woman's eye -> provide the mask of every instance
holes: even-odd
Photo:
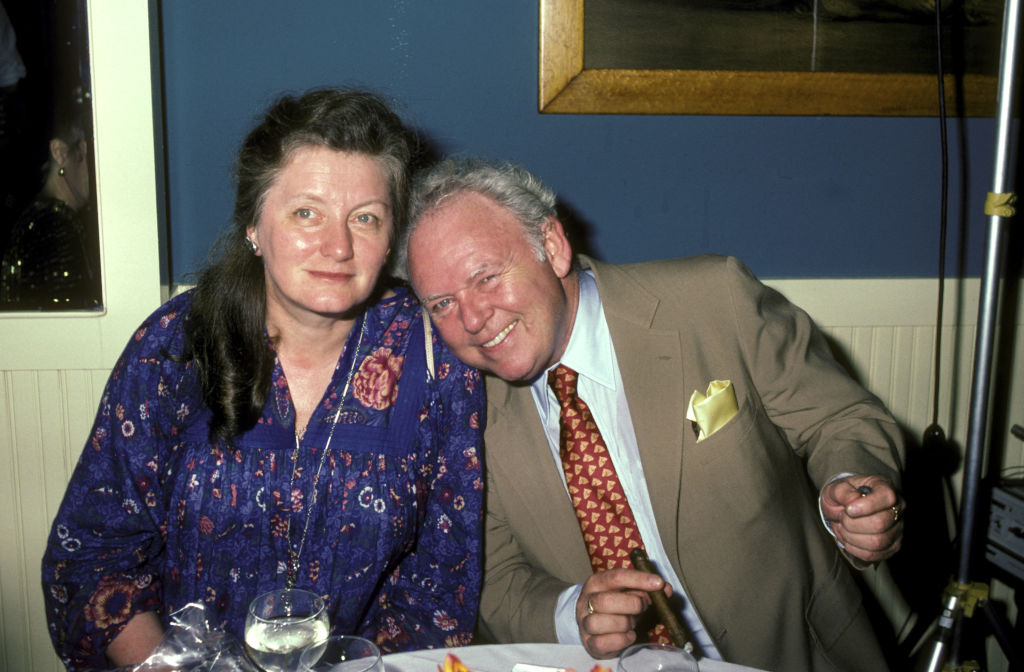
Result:
[[[355,219],[358,223],[365,224],[372,224],[376,223],[378,218],[374,215],[369,213],[361,213],[356,216]]]

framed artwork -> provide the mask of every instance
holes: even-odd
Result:
[[[934,116],[939,112],[938,57],[943,59],[946,104],[948,115],[994,116],[1004,0],[965,0],[966,9],[943,19],[943,55],[938,55],[934,11],[914,8],[927,3],[904,0],[585,0],[539,0],[539,110],[544,113],[914,116]]]

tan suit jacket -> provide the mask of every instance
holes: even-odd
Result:
[[[623,380],[656,521],[671,563],[721,654],[729,661],[781,672],[804,670],[882,670],[886,667],[862,607],[862,597],[846,563],[821,523],[816,495],[829,478],[843,472],[884,475],[898,485],[904,457],[899,428],[879,401],[856,383],[836,364],[821,333],[804,313],[758,281],[738,260],[704,256],[691,259],[613,266],[582,258],[582,264],[594,271]],[[592,571],[573,510],[558,473],[528,389],[488,377],[488,425],[485,436],[488,477],[484,583],[480,628],[499,641],[555,641],[554,610],[560,591],[587,578]],[[705,391],[711,379],[732,380],[740,410],[726,426],[700,443],[684,413],[693,390]]]

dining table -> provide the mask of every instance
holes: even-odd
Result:
[[[521,670],[525,672],[559,672],[573,670],[577,672],[590,672],[598,665],[612,672],[616,672],[617,658],[600,660],[590,657],[582,646],[574,645],[543,643],[519,643],[515,644],[485,644],[443,649],[420,650],[387,655],[383,657],[386,672],[436,672],[443,667],[447,654],[452,653],[472,672],[510,672]],[[699,672],[767,672],[758,669],[711,659],[703,659],[699,661]]]

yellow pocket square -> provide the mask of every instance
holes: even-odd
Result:
[[[706,394],[702,394],[698,391],[694,391],[689,402],[686,416],[699,430],[697,438],[699,442],[712,435],[731,420],[738,410],[735,392],[731,382],[727,380],[714,380],[709,383]]]

